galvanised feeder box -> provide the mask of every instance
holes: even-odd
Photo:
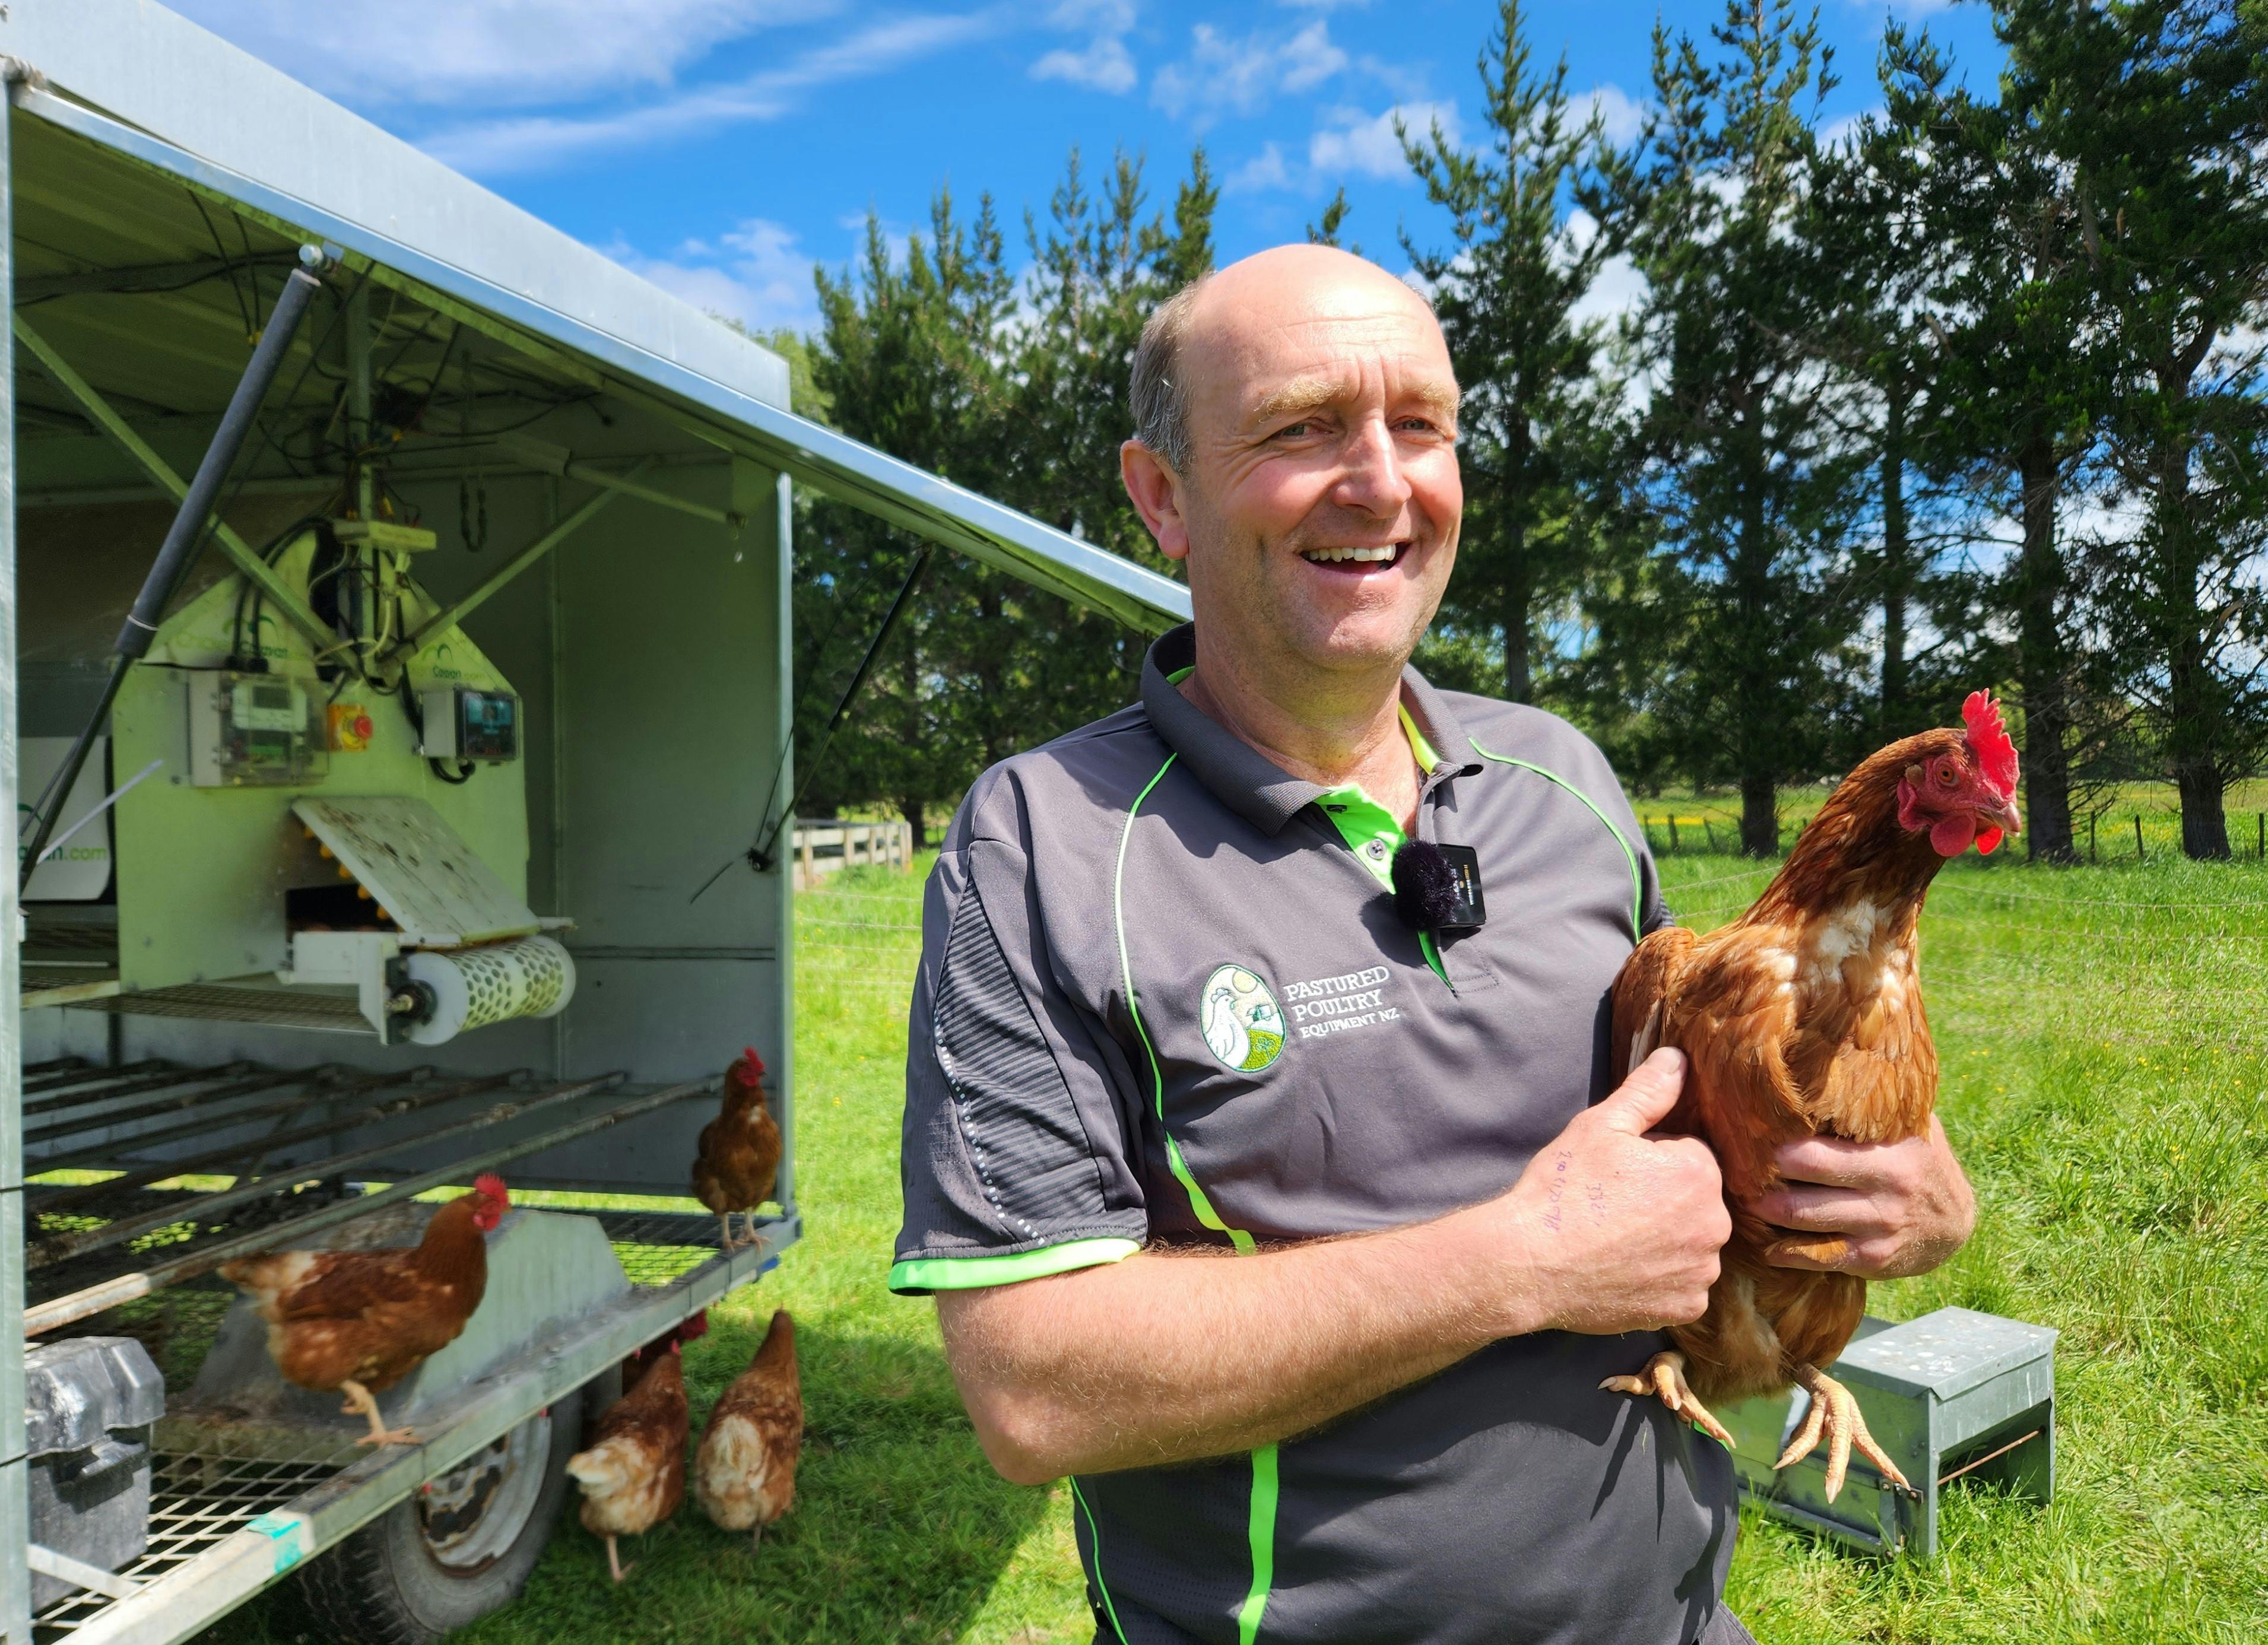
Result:
[[[1825,1500],[1825,1447],[1780,1472],[1771,1465],[1803,1416],[1809,1397],[1802,1392],[1741,1402],[1718,1414],[1734,1438],[1734,1460],[1742,1492],[1772,1516],[1871,1552],[1935,1556],[1940,1490],[1956,1477],[1986,1481],[2042,1504],[2051,1500],[2054,1483],[2054,1330],[1959,1307],[1947,1307],[1902,1326],[1868,1318],[1829,1374],[1852,1391],[1872,1434],[1914,1484],[1918,1497],[1898,1491],[1855,1452],[1837,1502]]]

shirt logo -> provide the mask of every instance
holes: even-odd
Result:
[[[1269,1068],[1279,1055],[1285,1038],[1282,1011],[1267,983],[1252,970],[1233,964],[1223,964],[1211,972],[1203,988],[1200,1023],[1207,1049],[1226,1068],[1251,1074]]]

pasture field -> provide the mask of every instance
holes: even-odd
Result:
[[[1953,1302],[2058,1327],[2060,1481],[2047,1510],[1956,1487],[1948,1494],[1944,1554],[1933,1564],[1868,1562],[1746,1514],[1729,1596],[1764,1645],[1997,1641],[2240,1645],[2268,1638],[2268,872],[2250,863],[2189,865],[2169,850],[2057,873],[1970,856],[1941,877],[1925,924],[1924,976],[1945,1071],[1941,1109],[1984,1207],[1978,1236],[1939,1274],[1874,1288],[1874,1311],[1899,1319]],[[744,1362],[774,1305],[797,1313],[810,1428],[798,1509],[753,1553],[691,1508],[631,1550],[639,1568],[620,1589],[608,1583],[601,1547],[569,1518],[521,1602],[462,1636],[469,1645],[909,1641],[985,1645],[1085,1645],[1091,1635],[1064,1487],[1012,1488],[986,1468],[959,1408],[927,1304],[893,1299],[881,1287],[897,1218],[896,1160],[906,990],[917,952],[920,877],[857,869],[799,900],[798,955],[799,1153],[808,1235],[775,1275],[733,1301],[686,1356],[696,1419]],[[1672,907],[1703,929],[1738,914],[1769,872],[1728,856],[1678,856],[1663,863]],[[285,1590],[209,1634],[212,1645],[270,1645],[316,1637]]]

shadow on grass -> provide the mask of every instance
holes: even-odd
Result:
[[[711,1525],[690,1494],[672,1521],[622,1547],[635,1569],[620,1587],[608,1579],[602,1543],[580,1526],[572,1496],[544,1558],[519,1602],[453,1638],[469,1645],[563,1645],[566,1641],[669,1641],[673,1645],[851,1645],[863,1641],[952,1641],[966,1632],[1018,1546],[1049,1510],[1048,1493],[1006,1485],[983,1458],[937,1347],[889,1336],[843,1334],[798,1322],[807,1427],[795,1509],[752,1549],[749,1538]],[[755,1351],[762,1323],[721,1322],[686,1354],[695,1443],[710,1406]],[[203,1635],[198,1645],[272,1645],[319,1636],[287,1585]]]

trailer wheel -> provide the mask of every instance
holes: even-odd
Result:
[[[350,1645],[428,1645],[509,1603],[521,1592],[553,1530],[571,1487],[563,1465],[580,1443],[585,1394],[570,1393],[310,1564],[301,1578],[302,1597],[327,1637]]]

